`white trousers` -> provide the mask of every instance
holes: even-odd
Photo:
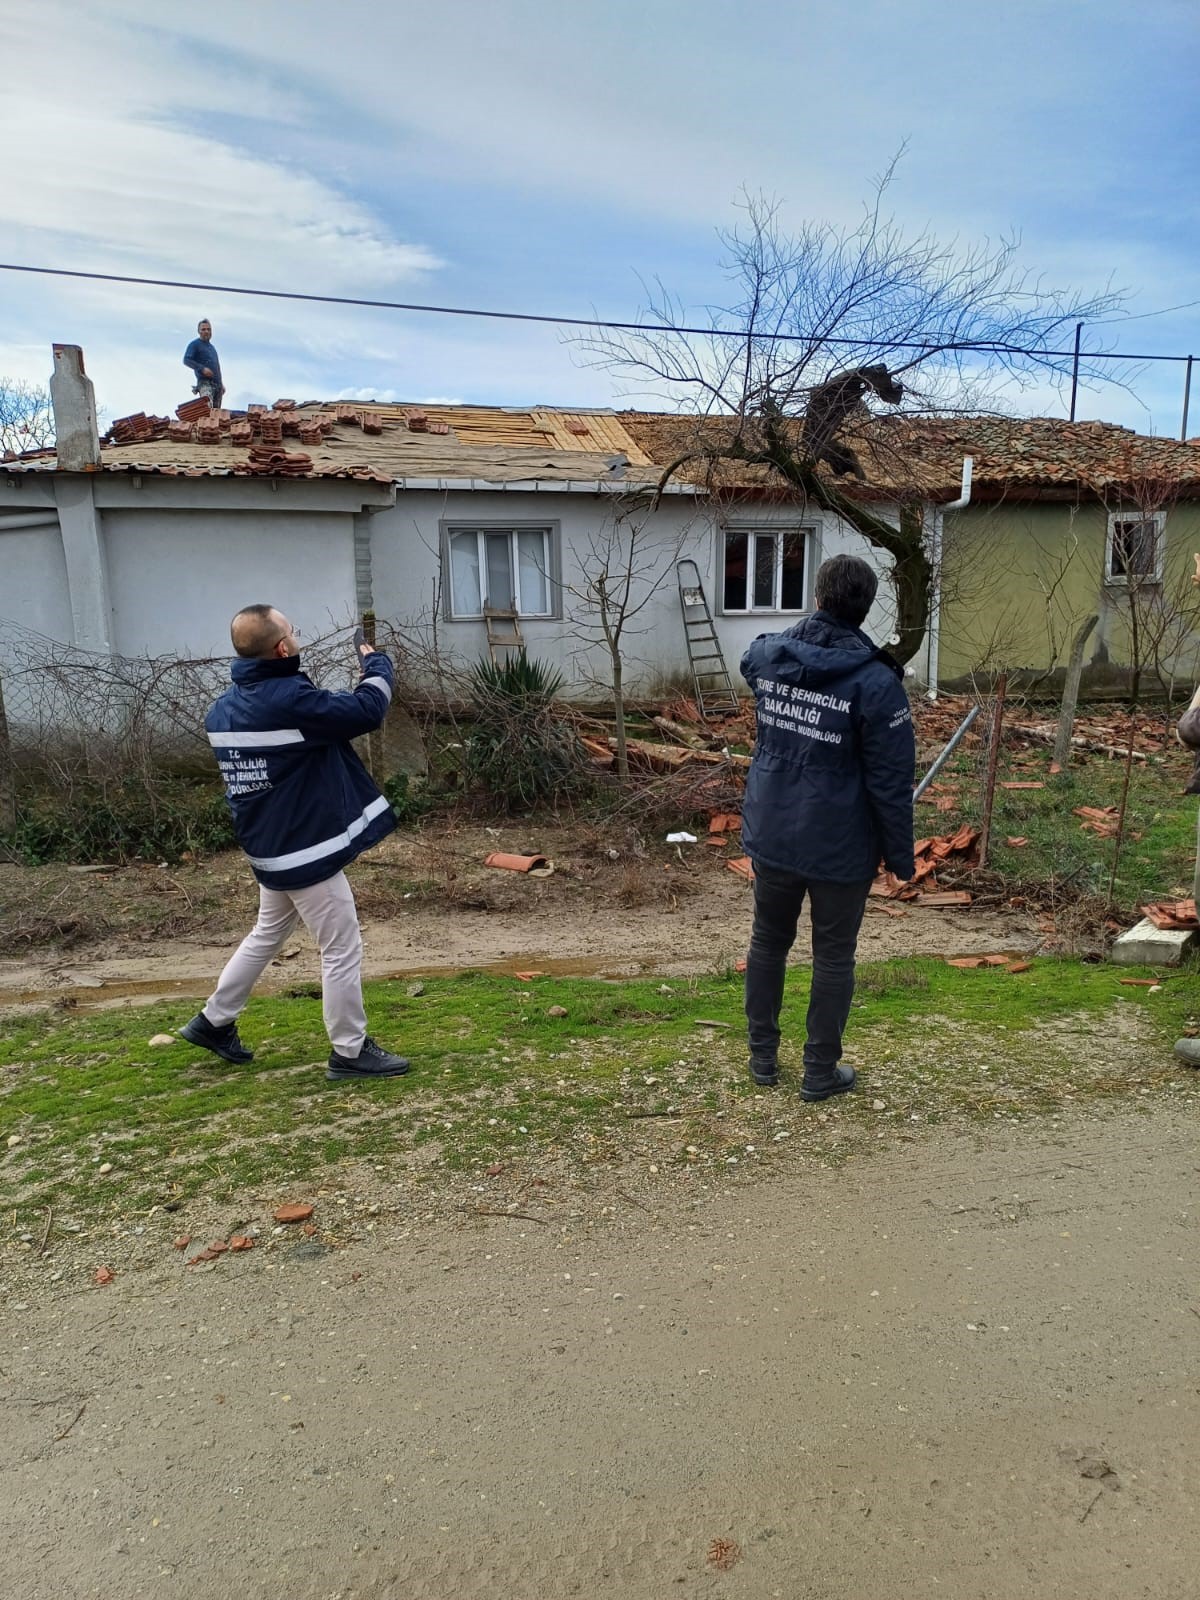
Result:
[[[360,1053],[367,1031],[361,984],[362,940],[352,891],[344,872],[340,871],[331,878],[304,888],[285,891],[260,887],[260,906],[257,922],[223,970],[216,989],[203,1008],[205,1016],[217,1028],[236,1020],[261,974],[275,958],[301,919],[314,937],[321,951],[324,1024],[337,1054],[352,1058]]]

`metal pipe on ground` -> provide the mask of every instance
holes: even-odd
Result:
[[[957,747],[980,713],[981,707],[977,703],[970,710],[915,789],[913,795],[914,804],[920,799]]]

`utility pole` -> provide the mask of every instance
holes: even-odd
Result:
[[[1069,421],[1074,423],[1076,414],[1076,405],[1079,371],[1081,335],[1083,323],[1079,322],[1075,327],[1071,393],[1070,404]]]

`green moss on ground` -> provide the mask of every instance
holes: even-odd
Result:
[[[848,1038],[848,1059],[862,1064],[862,1093],[816,1108],[800,1103],[798,1050],[785,1048],[783,1087],[758,1092],[746,1077],[741,978],[729,973],[672,981],[515,980],[481,973],[427,981],[415,996],[400,982],[367,985],[372,1032],[414,1060],[408,1077],[376,1083],[325,1084],[320,1000],[308,994],[251,1001],[242,1031],[257,1053],[250,1068],[233,1068],[181,1042],[154,1048],[147,1039],[186,1021],[191,1005],[114,1010],[85,1017],[44,1014],[0,1022],[0,1142],[0,1198],[32,1220],[48,1207],[82,1216],[172,1209],[196,1197],[223,1200],[262,1186],[314,1185],[351,1163],[427,1176],[483,1173],[489,1164],[515,1162],[582,1175],[591,1167],[636,1161],[736,1163],[797,1136],[828,1150],[846,1135],[953,1118],[1021,1117],[1084,1102],[1100,1103],[1195,1081],[1171,1056],[1171,1041],[1193,1020],[1196,980],[1177,973],[1157,992],[1124,984],[1121,968],[1041,959],[1025,972],[956,969],[924,958],[864,966]],[[790,973],[783,1023],[785,1040],[800,1038],[810,973]]]

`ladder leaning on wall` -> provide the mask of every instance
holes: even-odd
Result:
[[[716,632],[697,563],[691,559],[677,561],[677,579],[685,639],[698,709],[704,719],[715,713],[737,713],[739,703]]]
[[[499,652],[523,652],[525,648],[515,604],[509,608],[497,608],[485,603],[483,610],[490,656],[493,663],[499,664],[501,659]]]

